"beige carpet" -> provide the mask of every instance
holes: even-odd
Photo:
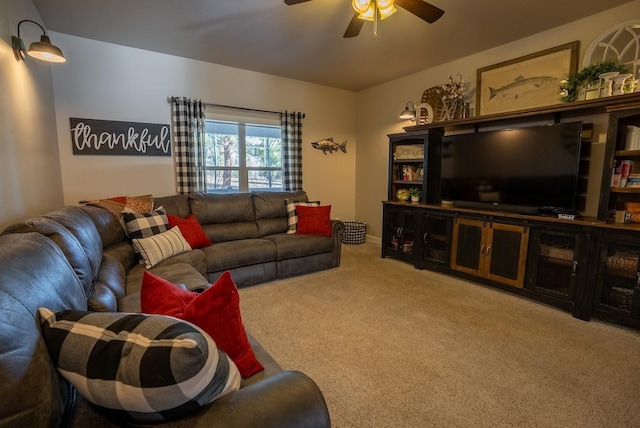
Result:
[[[428,271],[420,271],[403,262],[380,258],[380,247],[370,244],[343,247],[342,267],[336,269],[241,289],[241,306],[246,327],[272,354],[284,368],[302,370],[318,383],[326,398],[334,427],[640,427],[640,332],[597,321],[586,322],[573,318],[569,313],[491,288]]]

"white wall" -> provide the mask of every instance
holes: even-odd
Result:
[[[110,44],[58,33],[51,33],[68,58],[67,65],[53,70],[60,159],[65,204],[76,204],[83,199],[152,193],[157,196],[174,194],[176,190],[173,158],[164,157],[72,155],[69,117],[169,124],[171,120],[168,96],[200,97],[204,102],[278,111],[302,111],[307,115],[303,123],[303,186],[310,197],[332,205],[332,216],[351,220],[355,215],[355,198],[356,123],[352,114],[356,106],[356,93],[244,70]],[[339,152],[326,156],[311,147],[311,142],[332,136],[336,141],[349,140],[347,154]]]
[[[22,0],[1,0],[0,5],[0,208],[0,229],[17,220],[57,208],[63,204],[62,186],[58,153],[51,70],[60,65],[47,63],[28,57],[26,61],[16,62],[11,45],[11,35],[17,35],[17,25],[21,20],[28,19],[43,23],[32,2]],[[21,27],[21,35],[27,48],[31,42],[40,40],[41,30],[33,23],[24,23]],[[54,36],[53,43],[58,43]]]
[[[367,223],[368,240],[378,243],[382,233],[382,201],[387,199],[388,145],[387,134],[403,132],[403,126],[412,126],[412,122],[399,120],[398,116],[408,100],[419,101],[425,89],[446,82],[450,75],[455,76],[459,73],[470,80],[475,87],[476,69],[577,40],[581,41],[580,63],[585,52],[593,40],[611,27],[640,16],[640,0],[636,0],[605,12],[523,39],[473,55],[362,91],[358,95],[358,134],[359,148],[356,166],[356,220]],[[600,183],[602,158],[606,129],[606,117],[593,117],[598,144],[594,144],[592,157],[586,215],[596,215]],[[475,96],[474,88],[471,88],[468,101],[471,101],[473,111]]]

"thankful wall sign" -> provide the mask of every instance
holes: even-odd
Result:
[[[90,119],[70,118],[71,136],[74,155],[124,155],[147,156],[171,156],[171,145],[169,133],[169,125],[161,124],[99,120]]]

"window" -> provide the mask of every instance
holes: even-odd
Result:
[[[282,143],[280,126],[216,120],[206,120],[205,151],[206,191],[210,193],[240,192],[256,190],[283,190]]]

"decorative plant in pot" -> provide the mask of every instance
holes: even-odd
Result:
[[[421,197],[422,193],[421,189],[417,187],[412,187],[409,189],[409,193],[412,202],[419,202]]]
[[[585,89],[589,86],[598,84],[600,79],[600,75],[611,72],[628,73],[631,69],[626,65],[614,60],[606,60],[604,61],[590,65],[575,73],[571,73],[562,83],[560,87],[560,92],[562,95],[560,99],[561,102],[572,102],[578,100],[580,91]]]

